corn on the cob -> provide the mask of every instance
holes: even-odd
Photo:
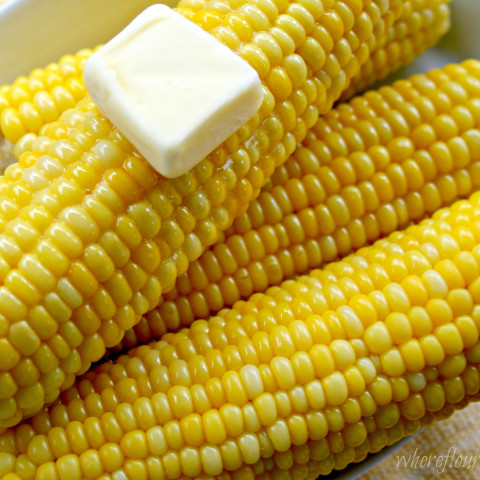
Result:
[[[84,64],[93,51],[83,50],[75,56],[67,56],[61,59],[58,64],[51,64],[45,70],[37,69],[27,78],[22,76],[13,85],[0,88],[0,119],[3,110],[8,107],[9,111],[3,122],[0,122],[0,174],[10,165],[15,162],[23,151],[31,149],[32,144],[36,137],[33,133],[42,134],[42,126],[57,120],[58,116],[66,110],[70,104],[66,99],[55,91],[65,93],[63,89],[51,90],[59,86],[59,81],[78,98],[84,90],[81,78]],[[429,47],[436,43],[449,27],[450,19],[449,0],[425,0],[421,2],[406,2],[401,16],[390,29],[357,74],[350,80],[350,85],[340,99],[345,100],[375,82],[384,78],[397,69],[409,63]],[[41,112],[48,107],[48,112]],[[23,132],[29,132],[21,137]]]
[[[10,165],[15,162],[23,151],[29,150],[37,134],[42,134],[42,126],[56,120],[71,104],[72,97],[78,99],[85,92],[81,77],[84,64],[93,51],[83,50],[74,56],[67,56],[61,59],[58,64],[51,64],[45,70],[35,69],[28,78],[22,77],[16,80],[13,85],[0,88],[0,119],[3,110],[9,109],[3,121],[0,121],[0,174]],[[401,16],[388,31],[359,72],[350,80],[350,85],[341,98],[345,100],[374,82],[385,77],[402,66],[406,65],[430,46],[434,45],[449,27],[450,11],[447,5],[450,0],[423,0],[423,2],[409,0],[404,6]],[[64,85],[71,94],[69,97],[63,88],[54,88]]]
[[[245,210],[278,164],[283,163],[322,113],[328,110],[371,51],[401,13],[403,0],[349,0],[345,2],[310,0],[295,2],[259,0],[255,5],[216,3],[205,10],[203,2],[185,2],[177,10],[198,24],[250,62],[264,81],[265,99],[257,115],[191,171],[177,179],[166,181],[135,153],[128,141],[99,114],[88,96],[45,129],[44,135],[7,170],[10,181],[1,184],[0,296],[0,369],[5,373],[0,427],[11,426],[51,401],[105,352],[105,347],[118,343],[124,331],[138,322],[143,314],[156,306],[162,293],[173,287],[176,278],[230,225],[234,217]]]
[[[110,478],[190,478],[205,475],[216,478],[252,478],[274,462],[289,462],[289,451],[296,447],[314,448],[314,473],[327,473],[378,449],[440,416],[444,417],[478,395],[480,387],[480,231],[477,219],[480,214],[480,194],[476,194],[468,201],[459,201],[451,209],[439,211],[430,219],[359,250],[356,255],[251,297],[207,321],[199,320],[176,334],[168,333],[159,342],[133,350],[113,363],[105,363],[88,373],[47,410],[0,436],[0,448],[4,455],[4,474],[13,472],[21,478],[53,479]]]
[[[439,38],[450,28],[450,11],[448,6],[449,0],[424,0],[405,7],[400,18],[395,24],[384,39],[385,44],[380,46],[373,52],[366,63],[361,68],[359,74],[352,78],[349,88],[345,90],[339,101],[347,100],[376,82],[383,79],[396,70],[411,63],[414,59],[436,43]]]
[[[446,70],[442,76],[436,72],[369,93],[335,109],[322,117],[308,134],[306,139],[287,162],[276,170],[258,198],[251,203],[247,212],[239,216],[216,244],[189,266],[187,272],[177,279],[175,288],[163,296],[160,306],[148,314],[132,329],[127,332],[118,349],[158,339],[163,333],[187,326],[196,318],[205,318],[221,309],[294,275],[306,272],[405,226],[409,221],[416,221],[459,198],[467,196],[480,187],[480,150],[473,141],[479,138],[480,119],[475,112],[480,105],[480,90],[468,89],[468,82],[479,82],[480,76],[473,72],[461,79],[455,70]]]
[[[2,134],[9,143],[16,143],[26,132],[39,133],[43,125],[57,120],[64,111],[72,106],[72,101],[81,99],[85,92],[84,86],[81,78],[85,62],[94,51],[86,49],[73,56],[65,56],[56,64],[52,64],[43,69],[36,69],[27,77],[20,77],[11,85],[0,87],[0,123],[0,140]],[[448,27],[449,21],[449,10],[446,4],[451,0],[425,0],[419,1],[407,0],[403,7],[401,17],[395,20],[393,25],[374,48],[368,61],[361,67],[360,72],[352,77],[348,92],[351,96],[376,80],[382,78],[410,61],[438,40]],[[31,144],[32,138],[28,137],[25,142],[27,146]],[[2,157],[0,152],[0,162],[5,163],[6,156]],[[8,112],[2,116],[2,112],[7,108]]]

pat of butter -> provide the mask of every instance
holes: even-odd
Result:
[[[84,77],[86,88],[102,113],[120,130],[155,169],[164,176],[172,178],[181,175],[194,166],[238,129],[258,111],[263,99],[262,85],[257,73],[248,63],[205,31],[165,5],[153,5],[147,9],[113,39],[94,54],[87,62],[84,71]]]

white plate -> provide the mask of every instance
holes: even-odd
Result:
[[[63,54],[74,53],[83,47],[91,47],[105,42],[113,36],[141,11],[153,3],[163,3],[174,5],[177,0],[165,0],[161,2],[148,0],[11,0],[0,8],[0,85],[13,81],[17,76],[27,74],[34,68],[43,66],[60,58]],[[413,64],[397,73],[393,78],[405,78],[414,73],[422,73],[450,62],[456,62],[469,58],[480,58],[480,0],[454,0],[451,6],[453,15],[453,28],[440,44],[416,60]],[[340,480],[354,480],[377,464],[410,439],[410,437],[369,457],[360,464],[354,464],[342,472],[334,472],[328,477]]]

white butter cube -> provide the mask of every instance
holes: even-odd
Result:
[[[84,69],[84,79],[88,91],[102,113],[123,133],[158,172],[167,177],[176,177],[186,172],[200,161],[252,117],[260,107],[263,97],[262,85],[257,73],[249,64],[205,31],[164,5],[154,5],[145,10],[133,22],[89,59]]]

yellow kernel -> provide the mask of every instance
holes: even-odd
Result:
[[[352,346],[347,340],[334,340],[330,343],[329,347],[332,353],[333,358],[335,362],[336,368],[342,371],[351,366],[355,361],[355,353]]]
[[[389,332],[392,338],[393,343],[398,345],[410,339],[413,335],[412,328],[407,316],[405,314],[397,312],[391,312],[385,320],[385,325]]]
[[[390,334],[385,324],[381,322],[377,322],[365,329],[365,334],[364,339],[370,351],[377,354],[384,352],[392,346],[392,339]]]
[[[435,335],[445,351],[446,354],[451,355],[457,355],[462,351],[464,347],[462,339],[458,330],[453,324],[446,324],[438,327],[434,330],[434,335]]]
[[[436,336],[430,334],[420,338],[420,345],[424,355],[426,365],[434,366],[439,364],[443,361],[445,357],[445,353],[444,349],[442,345]]]
[[[339,372],[335,372],[327,376],[322,379],[322,385],[324,389],[328,405],[339,405],[345,401],[348,395],[348,387],[344,376]]]
[[[380,355],[380,360],[382,367],[384,373],[389,376],[397,376],[402,375],[405,371],[406,367],[401,353],[397,348],[392,348],[385,352]]]

